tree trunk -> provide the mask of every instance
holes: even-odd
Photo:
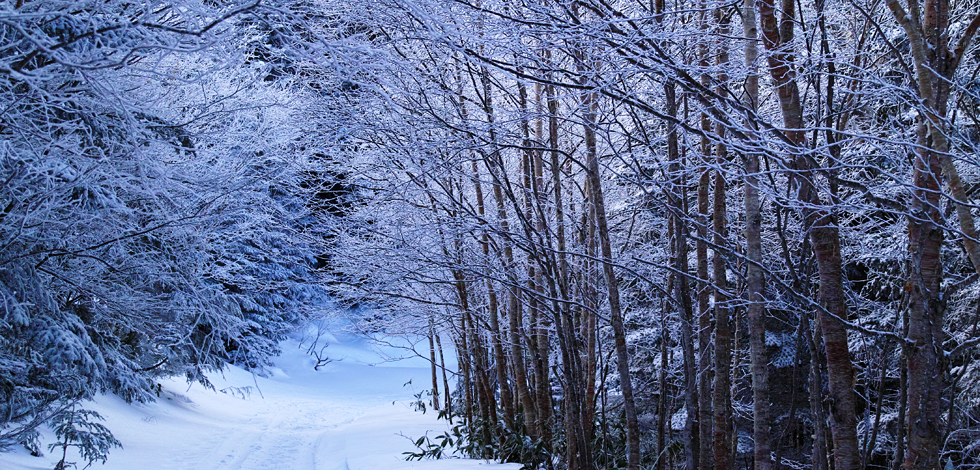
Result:
[[[467,312],[463,311],[460,320],[460,335],[459,342],[457,346],[457,356],[460,362],[460,371],[463,381],[464,416],[465,424],[468,428],[472,429],[474,424],[474,415],[473,411],[474,403],[472,388],[471,367],[470,367],[468,338],[470,325],[469,325]]]
[[[430,321],[428,339],[430,350],[431,377],[432,383],[432,395],[433,407],[437,412],[440,408],[439,395],[438,379],[435,342],[434,322],[431,318]]]
[[[551,343],[550,332],[551,323],[545,311],[544,299],[537,310],[538,318],[535,334],[539,363],[537,367],[538,376],[537,401],[540,425],[539,431],[547,452],[551,452],[552,432],[550,366]],[[546,252],[550,253],[551,244],[550,233],[545,217],[546,195],[543,190],[544,184],[542,153],[539,147],[543,147],[542,128],[543,122],[539,118],[536,132],[536,141],[535,146],[539,149],[531,152],[533,176],[532,188],[536,210],[535,229],[541,243],[538,254],[538,265],[535,270],[534,284],[541,299],[545,298],[544,286]],[[541,88],[539,84],[536,88],[536,99],[541,110]],[[553,266],[553,270],[550,282],[554,282],[554,275],[557,275],[557,266]]]
[[[441,340],[441,336],[437,333],[435,336],[437,347],[439,354],[440,365],[445,393],[445,406],[447,418],[451,425],[453,422],[453,413],[451,392],[449,385],[447,372]]]
[[[601,257],[610,307],[610,323],[613,329],[614,341],[624,402],[624,412],[626,420],[628,470],[639,470],[640,458],[639,430],[633,394],[632,381],[629,371],[629,356],[627,348],[625,328],[623,322],[618,283],[612,264],[612,251],[601,183],[595,135],[596,120],[595,115],[596,111],[595,92],[590,92],[585,95],[584,106],[585,110],[584,125],[586,152],[586,173],[589,184],[590,198],[595,209],[597,234],[601,252]]]
[[[697,358],[698,410],[697,427],[699,431],[699,460],[696,468],[707,469],[712,468],[713,452],[710,445],[714,442],[712,432],[712,405],[711,382],[712,371],[711,350],[711,320],[713,313],[709,306],[711,283],[708,274],[708,225],[710,198],[712,149],[708,136],[712,131],[711,121],[706,111],[702,111],[700,118],[701,129],[704,133],[700,143],[700,174],[698,183],[697,200],[698,207],[697,224],[698,239],[696,245],[697,271],[697,310],[698,326],[697,331],[698,347]],[[710,63],[706,39],[699,42],[699,65],[706,71]],[[701,3],[701,30],[707,35],[709,26],[707,6]],[[701,81],[703,86],[710,87],[710,76],[703,72]]]
[[[537,190],[540,171],[535,171],[540,162],[539,153],[534,147],[540,147],[541,121],[537,120],[538,124],[536,132],[537,142],[532,141],[528,113],[528,92],[523,80],[517,79],[519,101],[520,123],[522,136],[523,172],[522,191],[524,195],[523,202],[523,217],[519,217],[530,244],[527,250],[528,282],[527,288],[529,328],[528,345],[531,361],[531,373],[534,384],[532,399],[536,408],[535,430],[534,434],[544,442],[546,450],[550,451],[550,393],[548,363],[546,358],[548,342],[547,328],[543,325],[547,318],[543,311],[544,290],[543,286],[544,254],[545,247],[544,238],[546,234],[543,229],[543,214],[540,218],[536,205],[542,202],[540,194]],[[523,67],[519,65],[517,69],[519,74],[523,73]]]
[[[493,127],[495,121],[491,94],[489,71],[481,66],[480,79],[483,89],[483,106],[490,128],[492,150],[484,161],[494,181],[492,191],[496,204],[499,229],[505,235],[502,239],[505,268],[509,282],[507,307],[509,326],[509,337],[514,376],[514,386],[517,392],[517,396],[523,408],[525,428],[529,434],[534,435],[536,417],[535,404],[531,397],[528,385],[522,338],[524,329],[521,296],[516,273],[516,265],[512,245],[508,237],[510,230],[505,200],[502,188],[505,176],[502,156],[499,147],[496,143],[496,134]]]
[[[910,1],[908,12],[895,0],[888,0],[886,4],[906,33],[915,69],[915,79],[922,107],[916,123],[916,141],[909,220],[910,281],[909,311],[906,340],[914,344],[906,346],[907,400],[906,431],[907,447],[903,462],[907,468],[939,469],[941,430],[942,391],[946,384],[947,374],[946,353],[941,349],[947,338],[943,329],[945,304],[942,288],[943,271],[941,253],[944,240],[943,217],[940,211],[940,176],[945,177],[948,191],[952,195],[968,255],[975,269],[980,273],[980,248],[976,241],[977,233],[961,180],[948,152],[949,144],[944,127],[952,78],[980,25],[980,13],[976,13],[951,51],[950,45],[949,0]]]
[[[814,470],[825,470],[829,468],[826,432],[826,417],[824,412],[823,399],[822,362],[819,357],[822,353],[820,328],[818,323],[814,328],[812,335],[809,339],[808,344],[811,355],[809,375],[809,385],[810,389],[809,398],[812,416],[814,423],[813,443],[811,457],[811,465]]]
[[[942,389],[941,348],[943,304],[941,293],[942,269],[940,251],[944,237],[941,221],[939,188],[936,177],[941,172],[938,155],[926,149],[917,152],[913,180],[914,187],[909,220],[909,249],[911,256],[911,284],[908,333],[907,340],[912,342],[907,359],[908,387],[908,400],[906,421],[908,441],[904,467],[931,470],[938,469],[940,465],[939,452],[941,398],[940,393]],[[925,124],[920,124],[920,136],[925,137]]]
[[[745,158],[744,204],[745,208],[745,251],[747,260],[746,275],[748,329],[750,341],[750,357],[753,397],[754,468],[758,470],[772,470],[769,407],[768,364],[765,342],[766,329],[765,322],[764,288],[761,240],[761,206],[759,198],[759,155],[750,152]],[[746,81],[746,105],[755,110],[758,103],[758,76],[755,63],[758,53],[756,40],[757,32],[753,0],[745,0],[743,24],[746,38],[745,59],[750,71]]]
[[[666,443],[667,435],[669,431],[667,423],[668,407],[668,383],[666,374],[669,369],[668,346],[670,339],[668,331],[668,323],[666,317],[666,306],[662,306],[660,324],[661,331],[660,346],[660,353],[661,357],[660,368],[658,375],[659,395],[657,407],[657,449],[656,470],[664,470],[666,465],[667,456],[666,449]],[[672,238],[672,228],[668,227],[668,239]]]
[[[759,159],[757,154],[746,155],[744,195],[746,220],[745,227],[747,270],[746,283],[748,300],[747,311],[750,342],[750,355],[753,396],[753,426],[755,470],[772,470],[772,463],[770,444],[770,429],[768,371],[768,358],[765,339],[766,333],[765,318],[764,289],[761,242],[761,207],[758,194]]]
[[[708,426],[706,421],[701,425],[712,429],[711,441],[702,440],[702,447],[712,442],[712,461],[714,470],[727,470],[731,452],[728,442],[732,434],[730,393],[731,387],[731,336],[730,313],[727,305],[727,267],[720,248],[715,248],[713,258],[715,339],[714,350],[714,384],[712,392],[712,416],[713,426]],[[726,242],[727,230],[726,182],[720,167],[727,163],[727,146],[720,142],[715,148],[716,158],[719,169],[715,174],[714,189],[713,226],[715,247],[722,247]],[[728,48],[721,40],[715,45],[718,49],[716,62],[720,71],[718,78],[719,84],[725,84],[728,78],[725,71],[729,61]],[[715,8],[715,17],[719,27],[718,33],[722,38],[730,34],[729,19],[720,8]],[[725,135],[723,124],[717,123],[715,133],[723,139]],[[725,85],[720,85],[717,92],[725,97]],[[708,453],[703,448],[701,453]]]
[[[699,415],[698,404],[697,368],[693,332],[693,310],[688,279],[688,251],[685,202],[686,198],[686,185],[678,143],[676,126],[669,124],[667,143],[669,166],[669,200],[674,237],[671,244],[674,270],[673,285],[674,298],[676,303],[680,330],[685,389],[684,397],[686,414],[683,436],[685,442],[684,449],[685,466],[687,470],[696,470],[698,465],[699,435],[697,419]],[[673,82],[668,82],[665,86],[666,113],[670,116],[677,116],[676,90]]]
[[[507,374],[507,359],[503,349],[503,340],[499,320],[500,307],[496,290],[492,277],[488,272],[484,277],[488,303],[487,308],[491,347],[493,352],[497,382],[500,389],[500,403],[503,410],[506,429],[513,431],[515,427],[516,408]],[[480,173],[475,157],[471,162],[473,176],[472,179],[474,187],[477,205],[477,213],[482,221],[486,220],[486,207]],[[490,252],[490,245],[487,224],[482,224],[480,234],[480,244],[485,265],[489,266]],[[459,98],[459,109],[464,122],[469,117],[462,94]],[[484,103],[484,110],[492,110],[492,102]],[[488,115],[488,119],[492,119],[492,115]]]
[[[834,451],[835,470],[856,470],[860,464],[860,450],[857,440],[853,365],[850,358],[846,331],[841,321],[847,319],[847,304],[844,289],[839,230],[832,209],[824,206],[814,185],[814,174],[810,156],[806,155],[806,138],[803,132],[803,114],[796,77],[792,47],[795,5],[793,0],[782,0],[782,19],[777,22],[773,0],[761,0],[757,3],[763,32],[763,42],[770,53],[768,60],[770,74],[776,85],[787,139],[795,146],[790,150],[798,173],[792,175],[799,188],[798,199],[806,205],[803,211],[818,267],[820,282],[818,296],[822,308],[817,315],[824,338],[828,370],[828,386],[832,400],[832,432]]]

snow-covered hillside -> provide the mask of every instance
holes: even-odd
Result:
[[[288,470],[342,470],[519,468],[515,465],[496,465],[481,461],[449,459],[435,461],[405,462],[403,452],[416,450],[409,438],[440,434],[447,429],[447,423],[436,419],[435,413],[419,414],[410,405],[413,395],[424,388],[430,373],[426,362],[418,358],[384,362],[403,351],[390,347],[378,348],[362,338],[346,333],[327,334],[321,340],[329,340],[328,354],[334,361],[314,371],[314,360],[295,339],[286,341],[271,378],[261,378],[235,367],[211,378],[218,392],[179,380],[163,381],[160,397],[155,403],[131,405],[114,396],[101,396],[96,402],[84,405],[106,417],[105,423],[125,447],[111,451],[107,464],[92,467],[110,470],[232,470],[265,469]],[[0,470],[51,470],[62,455],[60,449],[35,458],[22,449],[0,455]],[[70,453],[68,458],[82,468],[86,462]],[[53,441],[52,433],[46,433],[45,445]]]

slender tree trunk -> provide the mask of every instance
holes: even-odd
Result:
[[[472,390],[472,383],[468,339],[470,326],[467,313],[463,310],[460,320],[460,336],[457,348],[457,356],[460,362],[460,371],[463,379],[464,417],[466,426],[470,429],[473,429],[474,421],[473,416],[474,401]]]
[[[478,397],[479,409],[483,424],[480,428],[484,444],[480,450],[481,457],[485,459],[490,459],[495,457],[494,452],[495,447],[494,442],[494,431],[497,427],[495,411],[495,403],[492,399],[492,393],[489,387],[486,374],[478,374],[476,378],[476,392]]]
[[[430,350],[431,377],[432,383],[432,397],[434,410],[438,411],[440,408],[439,395],[438,380],[436,356],[434,322],[431,318],[430,321],[428,338]]]
[[[563,362],[562,371],[566,382],[565,402],[566,418],[565,422],[566,436],[566,448],[567,462],[569,470],[588,470],[592,468],[593,458],[590,445],[586,437],[585,429],[581,424],[582,407],[584,403],[583,389],[580,375],[581,369],[578,352],[574,346],[576,342],[575,327],[572,317],[566,309],[555,316],[555,324],[559,331],[557,335]]]
[[[439,354],[439,358],[441,371],[445,393],[445,405],[448,420],[451,425],[453,422],[453,414],[451,390],[449,386],[448,378],[444,355],[441,340],[441,336],[437,333],[435,336],[436,343]]]
[[[772,0],[761,0],[757,3],[763,32],[763,42],[770,53],[768,59],[770,75],[776,83],[786,136],[795,146],[792,150],[798,173],[793,176],[799,188],[799,200],[805,204],[804,214],[819,271],[819,286],[818,297],[823,308],[817,314],[824,340],[828,370],[828,386],[832,399],[831,406],[835,470],[856,470],[860,464],[860,449],[857,440],[853,365],[850,356],[846,331],[841,321],[847,319],[847,304],[844,290],[839,230],[831,208],[824,207],[812,180],[816,177],[809,157],[806,153],[806,139],[803,133],[803,114],[796,77],[792,47],[795,10],[794,0],[782,0],[782,20],[776,20],[776,8]]]
[[[585,339],[583,350],[577,352],[581,358],[582,362],[586,364],[584,373],[586,402],[582,415],[578,419],[582,420],[581,426],[588,431],[591,427],[591,422],[585,422],[591,419],[591,408],[594,404],[595,392],[595,336],[593,331],[595,327],[596,310],[599,304],[597,286],[599,279],[597,268],[597,263],[593,261],[598,255],[595,206],[588,195],[592,193],[590,180],[586,179],[584,187],[587,198],[582,205],[581,244],[586,256],[579,262],[579,269],[581,301],[578,336]],[[588,443],[590,435],[587,431],[584,442]]]
[[[537,178],[535,170],[536,162],[540,163],[540,158],[535,158],[541,153],[534,148],[540,146],[540,124],[536,130],[536,141],[532,141],[528,112],[528,89],[520,78],[517,82],[519,100],[520,124],[522,136],[523,170],[522,190],[524,195],[523,202],[524,213],[520,220],[531,244],[528,250],[528,310],[529,324],[528,348],[531,359],[531,374],[534,384],[532,399],[536,408],[535,435],[545,441],[547,450],[550,450],[549,422],[550,398],[549,373],[545,356],[548,344],[547,331],[545,326],[546,316],[543,312],[544,305],[540,299],[544,298],[543,275],[544,263],[543,259],[545,247],[543,241],[546,235],[543,230],[543,217],[539,217],[535,205],[540,202],[540,195],[536,189]],[[519,74],[523,72],[523,67],[519,65],[517,69]],[[530,228],[534,223],[534,231]]]
[[[811,363],[809,373],[809,398],[814,428],[813,443],[811,457],[812,466],[814,470],[825,470],[829,469],[826,433],[826,419],[823,402],[823,394],[822,363],[820,359],[822,352],[820,327],[818,323],[814,328],[808,343],[811,355]]]
[[[507,290],[508,294],[507,310],[508,314],[511,360],[513,365],[514,383],[518,398],[523,408],[525,428],[529,434],[534,434],[536,420],[535,405],[529,390],[522,337],[524,329],[521,296],[516,273],[516,265],[512,245],[506,235],[502,239],[505,268],[510,285]],[[490,133],[493,148],[485,161],[488,169],[494,181],[492,192],[496,202],[499,230],[504,234],[509,234],[510,230],[503,188],[505,177],[501,151],[496,142],[496,133],[493,127],[495,122],[489,73],[485,66],[480,68],[480,80],[483,90],[483,108],[491,128]]]
[[[531,151],[532,169],[532,189],[535,207],[535,230],[541,242],[538,255],[539,259],[535,271],[534,283],[540,298],[544,299],[545,271],[545,258],[551,249],[550,231],[547,225],[545,209],[547,202],[544,190],[544,180],[542,154],[543,140],[543,120],[538,118],[535,132],[535,150]],[[550,331],[551,325],[542,300],[538,313],[537,329],[535,333],[539,357],[538,374],[537,404],[539,413],[540,435],[547,451],[551,452],[552,433],[550,363],[551,346]],[[538,112],[542,111],[542,87],[538,83],[535,94]],[[550,282],[555,283],[554,275],[558,275],[557,266],[553,266]]]
[[[719,248],[715,248],[713,258],[715,339],[714,350],[714,386],[712,392],[712,416],[713,426],[707,426],[707,421],[702,425],[712,429],[712,441],[701,440],[703,445],[712,442],[713,452],[712,461],[714,470],[727,470],[731,452],[728,442],[732,433],[730,393],[731,387],[731,336],[730,313],[727,305],[727,268],[725,260]],[[716,247],[722,247],[726,242],[727,230],[726,181],[721,169],[727,162],[727,146],[720,142],[715,148],[716,160],[719,167],[714,177],[713,240]],[[728,46],[721,40],[715,45],[718,49],[716,62],[720,71],[718,78],[718,83],[725,84],[728,78],[724,71],[729,64]],[[720,8],[716,8],[714,13],[719,28],[718,35],[724,37],[730,34],[729,19]],[[725,127],[719,122],[715,129],[716,134],[723,139],[725,135]],[[726,88],[722,84],[717,91],[721,96],[725,96]]]
[[[713,130],[707,111],[702,111],[700,118],[701,129],[704,133],[700,143],[700,172],[697,195],[698,210],[697,223],[698,239],[696,245],[697,271],[698,281],[697,285],[698,323],[697,333],[698,345],[697,360],[698,412],[697,427],[699,431],[699,459],[697,467],[703,469],[709,469],[713,467],[712,405],[711,382],[712,369],[711,350],[711,321],[714,311],[710,308],[711,282],[708,273],[708,226],[710,199],[712,147],[708,137]],[[706,38],[699,42],[699,66],[706,71],[710,62]],[[709,16],[707,7],[702,1],[701,28],[706,37],[709,29],[708,20]],[[702,75],[701,81],[703,86],[710,87],[710,77],[705,71]]]
[[[538,338],[538,334],[543,315],[541,311],[543,307],[540,302],[543,292],[541,284],[540,267],[536,265],[539,248],[531,246],[527,253],[527,282],[526,286],[528,334],[525,338],[530,364],[530,368],[528,380],[531,385],[530,394],[536,410],[533,436],[543,437],[544,428],[543,413],[539,405],[539,401],[542,390],[542,371],[543,363]],[[532,205],[533,201],[531,186],[531,159],[530,152],[526,151],[523,163],[523,181],[520,189],[524,196],[524,206],[525,210],[519,221],[524,225],[525,233],[530,233],[527,226],[534,216]]]
[[[903,428],[898,429],[896,433],[896,442],[890,468],[892,470],[899,470],[905,459],[905,438],[908,428],[906,419],[908,380],[907,366],[908,362],[908,346],[902,345],[903,352],[899,360],[899,387],[897,403],[898,414],[897,418],[897,422],[901,424],[905,424]],[[907,332],[908,319],[903,313],[903,337],[908,337]]]
[[[511,389],[508,382],[507,367],[507,359],[503,349],[503,343],[499,321],[499,306],[497,293],[491,275],[485,275],[485,286],[487,293],[488,303],[487,307],[491,346],[493,350],[495,369],[498,385],[500,389],[500,402],[504,415],[505,426],[510,430],[514,430],[516,413]],[[481,220],[485,220],[485,204],[480,175],[475,159],[472,163],[473,179],[477,205],[477,212]],[[483,228],[480,234],[480,244],[485,263],[489,263],[490,255],[490,244],[487,229]]]
[[[661,359],[658,379],[659,393],[657,408],[657,449],[658,453],[656,461],[656,470],[664,470],[667,458],[666,451],[666,442],[668,430],[667,423],[668,405],[667,401],[669,396],[668,385],[666,374],[669,369],[668,348],[669,339],[668,326],[666,316],[666,306],[662,306],[661,311],[660,328],[661,326],[660,351]],[[669,229],[668,239],[672,238],[672,228]]]
[[[592,415],[595,405],[596,392],[595,388],[596,366],[596,315],[595,311],[598,307],[598,294],[595,286],[598,278],[597,266],[593,260],[598,257],[598,250],[596,238],[594,206],[588,201],[583,209],[585,213],[583,228],[584,237],[582,245],[587,255],[581,262],[582,290],[581,326],[583,330],[579,333],[585,340],[585,347],[581,354],[584,355],[586,388],[586,415],[581,419],[589,421],[583,424],[587,430],[591,428]],[[588,181],[586,181],[587,191],[591,192]]]
[[[744,195],[746,220],[745,228],[746,248],[746,257],[748,261],[746,281],[748,301],[747,310],[750,344],[751,368],[753,395],[753,425],[755,470],[770,470],[772,466],[770,442],[770,429],[768,371],[768,358],[765,340],[766,333],[761,241],[761,207],[758,194],[759,159],[757,154],[746,155]]]
[[[676,126],[671,125],[667,137],[667,143],[669,164],[670,193],[668,197],[671,207],[671,221],[674,237],[672,241],[674,273],[673,282],[674,297],[678,308],[684,375],[685,391],[684,397],[686,414],[683,436],[685,442],[684,449],[686,470],[696,470],[698,463],[698,404],[697,367],[693,334],[693,311],[689,286],[687,229],[685,225],[686,213],[685,207],[686,193],[685,189],[686,185],[678,143]],[[668,82],[665,86],[665,98],[668,116],[678,116],[674,82]]]
[[[889,339],[886,338],[882,347],[880,371],[875,408],[875,420],[870,435],[866,437],[863,454],[862,468],[867,468],[875,448],[880,427],[883,408],[883,402],[885,387],[885,381],[887,374],[890,351]],[[869,383],[868,390],[871,388]]]
[[[596,121],[595,116],[595,95],[593,91],[585,94],[584,107],[584,127],[586,151],[586,173],[589,184],[590,198],[595,209],[597,234],[601,251],[601,257],[610,307],[610,322],[613,329],[614,341],[624,402],[624,412],[626,420],[628,470],[639,470],[640,453],[639,430],[632,386],[632,379],[629,372],[629,356],[626,343],[626,335],[621,308],[618,282],[612,264],[612,251],[600,176],[595,134]]]
[[[761,243],[761,205],[759,197],[760,180],[758,176],[760,171],[759,156],[753,152],[745,156],[744,196],[745,214],[745,250],[747,261],[746,271],[747,307],[753,399],[754,469],[759,470],[772,470],[769,407],[768,366],[765,339],[766,334],[764,297],[763,262]],[[755,110],[758,103],[758,76],[755,62],[758,56],[756,39],[757,35],[754,0],[745,0],[743,24],[746,38],[745,47],[745,59],[750,71],[746,80],[746,105]]]

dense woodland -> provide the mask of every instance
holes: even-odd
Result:
[[[326,300],[350,308],[365,332],[421,338],[416,351],[432,361],[432,388],[418,399],[456,424],[452,434],[420,443],[419,457],[437,456],[446,442],[463,455],[551,469],[947,469],[980,467],[980,240],[975,221],[980,180],[980,48],[976,48],[980,6],[972,0],[692,0],[685,2],[608,0],[303,0],[132,2],[121,0],[16,0],[0,4],[0,449],[22,444],[37,450],[37,427],[72,421],[85,399],[106,391],[137,401],[153,399],[154,377],[178,375],[207,383],[204,373],[234,362],[261,373],[290,327],[318,317]],[[96,430],[61,438],[89,443],[95,460],[104,459],[112,438]],[[458,357],[459,369],[444,367],[449,354]]]

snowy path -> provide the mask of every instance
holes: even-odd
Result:
[[[302,351],[295,340],[283,343],[284,354],[276,360],[277,369],[271,378],[256,378],[237,367],[210,378],[220,393],[178,380],[162,381],[163,392],[157,402],[132,406],[111,395],[84,406],[99,412],[125,449],[113,449],[106,464],[91,467],[111,470],[312,470],[489,469],[517,469],[518,465],[495,465],[479,461],[452,459],[406,463],[402,453],[416,450],[409,438],[440,434],[448,428],[446,422],[436,420],[434,413],[416,413],[409,404],[416,390],[423,389],[430,372],[425,362],[419,359],[380,364],[381,357],[361,339],[350,335],[330,336],[329,356],[338,359],[314,372],[313,359]],[[44,457],[32,457],[19,448],[0,456],[0,470],[52,470],[61,451],[47,452]],[[73,460],[84,468],[84,462],[76,456]],[[53,441],[53,436],[47,434],[45,444]]]

